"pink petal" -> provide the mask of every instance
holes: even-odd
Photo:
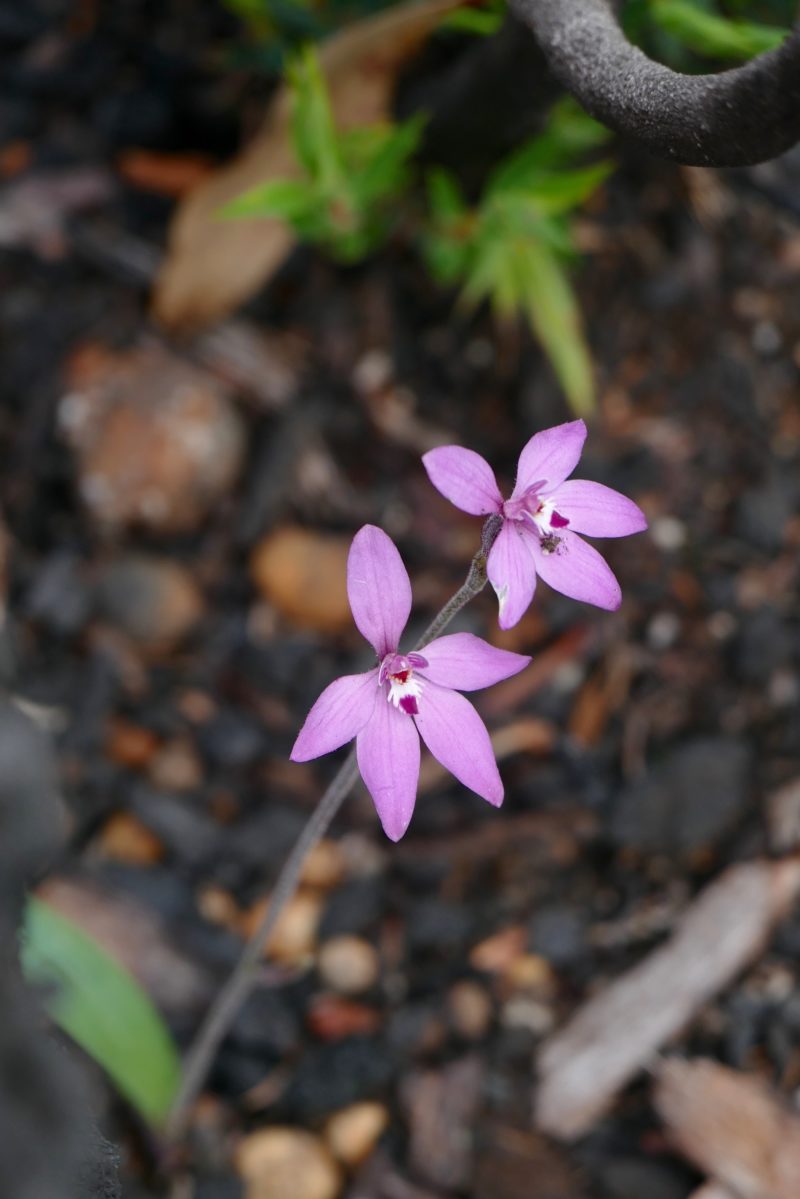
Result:
[[[617,491],[598,483],[582,480],[568,480],[561,484],[553,498],[559,513],[568,519],[570,530],[590,536],[605,537],[622,537],[647,529],[647,520],[640,508],[631,500]]]
[[[457,692],[427,681],[419,706],[419,714],[414,718],[421,737],[433,755],[463,784],[497,807],[501,804],[504,793],[488,732],[480,717],[470,702]]]
[[[516,625],[531,603],[536,585],[536,571],[531,544],[538,539],[515,521],[506,520],[490,552],[487,562],[487,576],[498,597],[499,605],[499,624],[502,629],[508,629]]]
[[[425,647],[427,666],[418,670],[421,676],[441,686],[461,690],[473,690],[490,686],[517,673],[530,663],[530,657],[496,648],[480,638],[468,633],[457,633],[439,638]]]
[[[543,580],[557,591],[571,598],[583,601],[608,610],[616,610],[621,604],[621,590],[618,582],[606,562],[593,547],[576,534],[565,529],[552,536],[557,543],[550,552],[545,551],[537,539],[533,541],[537,572]]]
[[[374,802],[385,833],[393,841],[399,840],[407,829],[415,804],[419,772],[420,754],[419,736],[413,719],[387,702],[382,694],[369,721],[357,736],[357,761],[363,780]]]
[[[422,461],[433,485],[458,508],[472,515],[484,515],[499,512],[503,501],[492,469],[482,456],[472,451],[458,446],[444,446],[432,450],[423,455]]]
[[[412,601],[410,581],[397,549],[385,532],[376,526],[366,525],[356,534],[349,552],[347,568],[347,586],[349,601],[355,622],[360,632],[372,644],[379,659],[396,649],[410,613]]]
[[[298,762],[307,761],[333,751],[354,738],[369,720],[379,694],[378,671],[374,669],[366,673],[341,677],[332,683],[323,691],[310,711],[291,751],[291,760]]]
[[[581,419],[538,432],[527,443],[520,456],[515,487],[511,498],[517,498],[534,484],[540,484],[539,490],[544,494],[549,493],[560,484],[572,473],[580,458],[587,432],[585,424]]]

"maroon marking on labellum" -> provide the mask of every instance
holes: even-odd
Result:
[[[411,695],[402,697],[399,702],[399,706],[405,714],[415,715],[419,712],[417,701],[415,697]]]
[[[569,524],[569,520],[561,515],[556,511],[554,510],[551,515],[550,524],[554,528],[566,528]]]

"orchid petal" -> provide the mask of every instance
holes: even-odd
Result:
[[[440,493],[458,508],[472,515],[486,515],[499,512],[503,501],[493,470],[483,457],[471,450],[452,445],[436,448],[424,454],[422,460],[430,480]]]
[[[354,620],[360,632],[372,645],[379,659],[396,650],[411,610],[412,599],[410,581],[397,549],[385,532],[376,526],[366,525],[354,537],[349,553],[347,567],[347,591]]]
[[[291,760],[298,762],[308,761],[333,751],[353,739],[369,720],[379,693],[377,669],[365,673],[341,677],[332,683],[323,691],[310,711],[291,751]]]
[[[567,480],[559,486],[553,498],[559,513],[568,519],[570,530],[590,536],[605,537],[622,537],[647,529],[647,520],[640,508],[631,500],[617,491],[598,483],[584,480]]]
[[[422,696],[419,713],[414,719],[422,739],[435,758],[463,784],[497,807],[501,804],[504,793],[488,731],[470,701],[455,691],[428,681]]]
[[[517,522],[506,520],[491,549],[487,562],[487,576],[498,597],[499,605],[499,624],[502,629],[508,629],[516,625],[531,603],[536,585],[536,569],[532,551],[533,545],[538,539]]]
[[[511,499],[518,498],[534,484],[538,484],[537,490],[542,494],[550,493],[570,475],[579,461],[587,433],[586,425],[581,419],[543,430],[533,436],[523,449],[519,459],[516,483]]]
[[[419,736],[413,718],[401,712],[381,696],[381,701],[376,704],[369,721],[357,736],[357,761],[363,780],[374,802],[385,833],[393,841],[399,840],[407,829],[415,804],[419,772],[420,754]]]
[[[571,598],[592,604],[607,610],[616,610],[621,604],[621,588],[610,568],[597,550],[576,534],[565,529],[548,539],[548,543],[556,542],[552,549],[545,549],[539,541],[534,538],[533,545],[537,572],[545,582],[557,591]]]
[[[419,671],[420,675],[440,686],[469,691],[490,686],[517,673],[530,663],[530,657],[496,648],[480,638],[469,633],[463,632],[442,637],[429,644],[424,650],[428,660],[425,668]]]

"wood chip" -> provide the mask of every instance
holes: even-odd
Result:
[[[745,1075],[709,1060],[686,1061],[671,1057],[659,1067],[654,1101],[674,1141],[687,1158],[714,1178],[723,1188],[719,1195],[731,1192],[739,1199],[796,1199],[800,1192],[800,1120],[757,1078]],[[715,1195],[713,1186],[709,1195],[704,1187],[704,1199]]]
[[[650,1062],[655,1052],[688,1023],[699,1007],[724,988],[760,952],[774,924],[782,917],[800,889],[800,859],[779,862],[759,861],[730,868],[697,898],[668,942],[589,1001],[578,1012],[568,1024],[545,1043],[537,1060],[539,1084],[535,1107],[536,1126],[566,1141],[584,1134],[611,1103],[620,1089]]]

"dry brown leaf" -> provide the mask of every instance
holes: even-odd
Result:
[[[279,88],[261,131],[239,157],[193,190],[179,208],[171,228],[167,257],[156,285],[153,308],[156,318],[171,328],[195,328],[223,317],[257,290],[278,267],[295,242],[294,233],[282,222],[265,218],[222,221],[218,215],[221,207],[253,186],[277,178],[298,177],[299,171],[289,137],[290,95],[285,87]],[[320,50],[320,64],[328,82],[335,119],[342,128],[375,123],[388,118],[397,71],[426,40],[445,14],[457,7],[462,0],[416,0],[360,22],[331,38]]]
[[[672,1139],[691,1161],[741,1199],[795,1199],[800,1193],[800,1120],[760,1081],[708,1060],[686,1061],[674,1058],[663,1062],[657,1073],[655,1103],[669,1130]]]
[[[683,1029],[700,1007],[721,990],[760,953],[774,924],[783,916],[800,891],[800,859],[794,858],[780,862],[756,861],[730,867],[695,900],[668,941],[585,1003],[569,1023],[544,1044],[538,1058],[539,1085],[535,1113],[537,1128],[568,1141],[586,1132],[619,1092],[670,1038]]]

